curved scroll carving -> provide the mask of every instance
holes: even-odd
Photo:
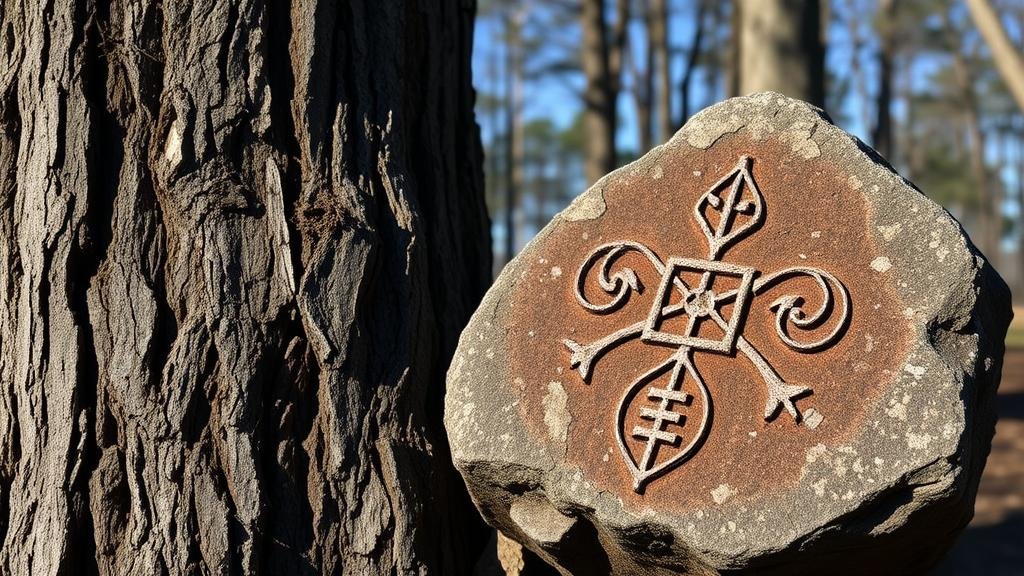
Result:
[[[645,255],[660,276],[664,271],[664,264],[650,249],[640,243],[629,241],[621,241],[601,245],[591,252],[581,266],[577,274],[575,294],[577,301],[589,311],[600,314],[605,314],[613,312],[623,305],[628,298],[631,291],[641,292],[642,287],[637,274],[632,268],[624,267],[612,273],[612,266],[624,253],[635,251]],[[584,287],[586,280],[594,266],[600,259],[601,263],[598,278],[598,284],[605,293],[611,295],[612,299],[604,304],[596,304],[587,299]]]
[[[789,348],[803,352],[813,352],[829,346],[834,343],[846,327],[850,317],[850,304],[848,290],[836,277],[829,273],[816,268],[804,267],[793,267],[764,276],[754,283],[754,294],[760,294],[776,284],[801,275],[813,278],[821,289],[822,301],[819,307],[811,314],[807,314],[804,308],[805,299],[801,295],[791,294],[783,295],[772,302],[769,308],[775,310],[777,335]],[[807,342],[801,342],[791,336],[787,328],[789,324],[797,329],[805,331],[817,329],[832,316],[836,318],[834,327],[818,340]],[[838,317],[832,314],[834,305],[834,293],[838,294],[837,301],[839,309]]]

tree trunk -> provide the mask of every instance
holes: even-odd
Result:
[[[896,55],[896,34],[895,26],[897,5],[895,0],[879,0],[878,8],[879,46],[877,54],[878,82],[876,101],[876,120],[872,134],[872,141],[876,150],[891,161],[895,161],[895,150],[891,106],[893,89],[894,66]]]
[[[506,30],[506,88],[505,101],[506,135],[505,174],[506,178],[505,221],[505,242],[504,259],[507,264],[516,254],[516,234],[515,217],[519,193],[522,187],[524,155],[523,138],[522,103],[523,50],[522,41],[522,30],[526,15],[524,6],[510,6],[503,12]]]
[[[865,39],[861,33],[862,21],[862,9],[858,0],[846,0],[844,8],[844,18],[850,43],[849,56],[849,73],[850,81],[857,96],[857,109],[860,123],[864,132],[872,132],[874,124],[869,111],[869,106],[871,99],[868,92],[868,86],[861,65],[861,52],[865,44]],[[888,0],[879,0],[883,2]]]
[[[671,75],[669,58],[668,35],[669,15],[667,0],[653,0],[650,17],[650,43],[652,47],[653,59],[649,66],[655,67],[657,79],[657,95],[658,127],[657,138],[659,143],[666,142],[673,134],[673,120],[671,102]],[[646,153],[646,148],[640,153]]]
[[[679,118],[676,122],[676,128],[681,127],[689,118],[691,107],[691,91],[693,78],[702,50],[702,45],[705,27],[705,13],[708,0],[697,0],[694,21],[695,28],[684,69],[680,84],[681,107]]]
[[[299,0],[291,4],[219,0],[188,2],[54,0],[48,3],[7,3],[0,13],[7,48],[0,55],[0,254],[5,268],[0,325],[0,428],[6,440],[0,449],[0,565],[4,574],[458,574],[468,572],[486,534],[450,464],[441,420],[444,374],[461,327],[489,281],[489,246],[470,73],[474,8],[471,2],[345,3]]]
[[[965,126],[968,138],[968,147],[967,152],[978,197],[978,208],[979,244],[984,254],[994,265],[998,265],[999,257],[999,239],[1001,224],[1001,215],[997,213],[998,207],[993,198],[985,157],[985,135],[981,125],[980,110],[975,84],[976,79],[968,61],[963,52],[962,31],[956,28],[948,11],[943,11],[944,32],[953,54],[953,67]]]
[[[996,12],[987,0],[967,0],[967,4],[974,22],[989,48],[997,68],[1021,111],[1024,112],[1024,60],[1018,52],[1009,38]]]
[[[584,164],[584,174],[589,184],[593,183],[616,167],[616,132],[617,106],[622,58],[625,42],[629,11],[629,0],[616,0],[617,16],[610,43],[603,0],[582,0],[581,12],[582,43],[581,64],[586,80],[583,96]]]
[[[736,0],[734,9],[737,13],[734,21],[738,27],[734,32],[736,37],[738,73],[738,95],[765,90],[771,90],[807,101],[820,107],[824,106],[824,45],[820,0]]]
[[[973,93],[965,94],[969,102],[964,111],[969,140],[968,152],[971,168],[977,188],[979,207],[980,244],[985,255],[992,261],[993,265],[998,265],[1000,248],[999,239],[1001,224],[1001,218],[997,211],[997,204],[994,200],[987,168],[984,157],[985,145],[985,135],[980,123],[981,122]],[[964,91],[974,91],[972,86]]]
[[[652,14],[650,0],[642,0],[640,4],[642,10],[641,15],[645,32],[645,62],[642,70],[637,64],[633,49],[627,45],[624,52],[624,57],[628,63],[633,97],[637,119],[636,124],[638,150],[637,155],[643,155],[652,147],[654,139],[654,126],[652,122],[652,116],[654,89],[654,75],[653,60],[655,49],[652,32]]]

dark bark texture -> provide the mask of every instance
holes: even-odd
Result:
[[[467,574],[486,533],[450,463],[441,418],[445,369],[462,327],[490,279],[490,254],[469,66],[475,5],[471,0],[376,2],[225,0],[167,1],[50,0],[0,3],[0,435],[0,573],[23,575],[100,574]]]

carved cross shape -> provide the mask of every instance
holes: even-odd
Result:
[[[693,361],[696,350],[730,356],[740,351],[761,374],[767,393],[764,418],[771,421],[783,407],[798,424],[801,418],[793,400],[813,391],[807,386],[786,383],[740,331],[752,298],[790,278],[802,276],[814,279],[822,292],[822,304],[810,315],[803,309],[804,299],[797,295],[784,295],[771,303],[777,336],[790,348],[802,352],[813,352],[829,346],[838,339],[850,317],[849,295],[844,285],[829,273],[813,267],[791,267],[764,276],[755,268],[720,261],[728,248],[754,232],[764,222],[764,199],[751,173],[751,159],[743,155],[735,168],[710,187],[697,201],[693,213],[708,244],[708,259],[672,257],[665,263],[645,245],[630,241],[609,242],[594,249],[581,265],[576,280],[575,293],[577,301],[592,314],[611,314],[625,304],[631,292],[643,290],[635,271],[628,267],[612,268],[624,253],[636,252],[645,256],[662,278],[647,318],[622,328],[588,344],[563,340],[571,353],[570,364],[587,383],[598,358],[628,339],[639,338],[642,342],[675,348],[667,359],[640,376],[625,390],[616,412],[616,440],[633,478],[633,489],[640,493],[646,483],[689,459],[701,445],[709,428],[711,403],[709,392]],[[669,376],[664,388],[649,387],[646,394],[652,405],[640,406],[639,418],[650,425],[637,425],[627,432],[625,423],[628,404],[643,387],[668,372]],[[687,419],[681,411],[693,402],[689,390],[701,395],[703,410],[690,443],[681,447],[681,436],[672,430],[684,425]],[[611,299],[601,305],[588,300],[584,290],[588,277],[599,261],[597,284]],[[801,343],[790,334],[790,328],[818,332],[830,316],[837,316],[834,327],[817,340]],[[626,434],[643,442],[645,451],[636,458],[626,443]],[[716,339],[701,335],[700,325],[709,322],[723,334]],[[665,323],[674,318],[683,319],[685,328],[679,332],[666,329]],[[716,292],[720,282],[715,279],[730,279],[736,287]],[[660,448],[675,450],[673,455],[658,462],[657,453]],[[683,275],[699,278],[688,284]],[[686,380],[693,381],[690,389],[684,386]],[[723,308],[731,304],[728,314]]]

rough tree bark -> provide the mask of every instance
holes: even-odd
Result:
[[[474,7],[471,1],[379,3],[297,0],[291,4],[251,0],[145,1],[55,0],[0,4],[0,307],[0,573],[21,575],[100,574],[466,574],[485,533],[450,465],[441,421],[443,375],[460,329],[489,280],[490,256],[470,70]]]
[[[737,52],[736,93],[742,95],[764,90],[771,90],[804,100],[824,108],[825,89],[824,84],[824,43],[822,33],[822,9],[820,0],[736,0],[734,7],[734,44]]]

